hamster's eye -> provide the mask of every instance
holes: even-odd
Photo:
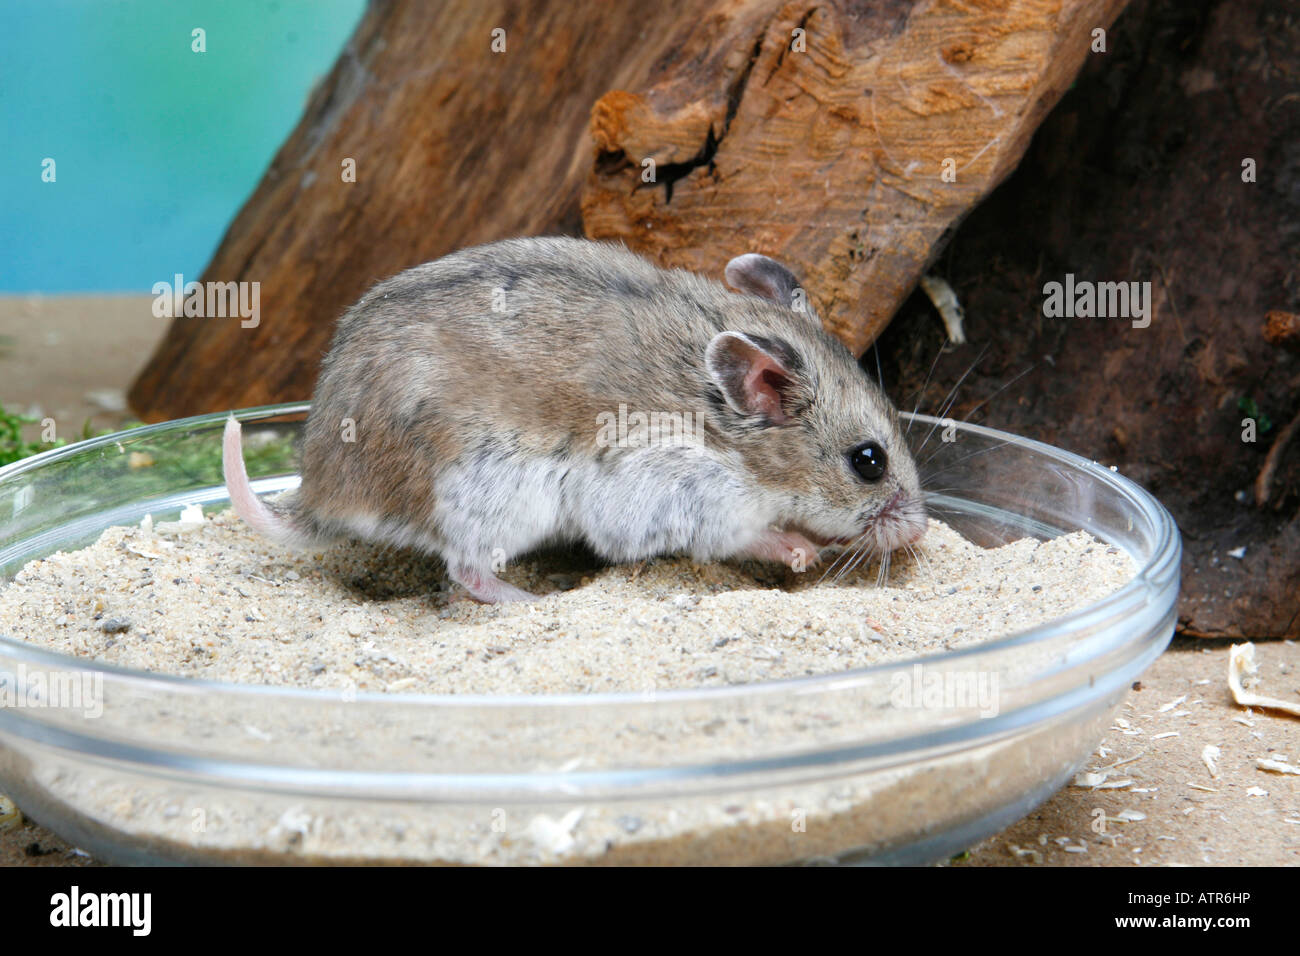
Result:
[[[849,454],[850,463],[859,476],[864,480],[870,482],[878,481],[884,476],[887,465],[887,457],[885,451],[878,443],[869,441],[852,450]]]

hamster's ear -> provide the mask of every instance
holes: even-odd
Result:
[[[737,290],[759,296],[790,308],[794,308],[796,292],[801,292],[799,282],[793,273],[781,263],[760,254],[750,253],[733,258],[724,269],[727,283]]]
[[[706,369],[729,406],[741,414],[762,416],[773,424],[785,424],[792,420],[787,410],[796,388],[795,380],[797,360],[785,343],[731,331],[724,331],[713,337],[706,350]]]

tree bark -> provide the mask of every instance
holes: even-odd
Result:
[[[1092,46],[1094,30],[1109,28],[1125,0],[1012,0],[1006,3],[751,3],[718,18],[713,31],[690,33],[635,91],[620,89],[603,96],[593,111],[591,129],[598,153],[581,200],[587,236],[616,239],[664,264],[718,275],[726,257],[745,251],[761,251],[792,265],[829,328],[858,355],[874,340],[915,285],[947,233],[1016,166],[1035,128],[1071,83]]]

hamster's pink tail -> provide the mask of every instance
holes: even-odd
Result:
[[[256,496],[251,487],[242,454],[241,427],[237,419],[232,415],[226,422],[223,438],[223,470],[225,482],[231,503],[237,515],[257,532],[275,540],[286,543],[293,542],[300,537],[295,528],[285,519],[274,512]]]

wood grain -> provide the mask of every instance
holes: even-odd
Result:
[[[1011,2],[834,3],[816,2],[720,4],[708,32],[694,31],[638,88],[613,90],[594,106],[590,128],[598,152],[581,201],[587,236],[618,239],[661,263],[718,275],[727,255],[759,251],[787,262],[798,273],[829,328],[859,354],[877,337],[958,221],[1015,167],[1036,127],[1070,84],[1090,49],[1092,29],[1109,27],[1124,0],[1015,0]],[[645,183],[645,160],[654,160],[656,182]]]

